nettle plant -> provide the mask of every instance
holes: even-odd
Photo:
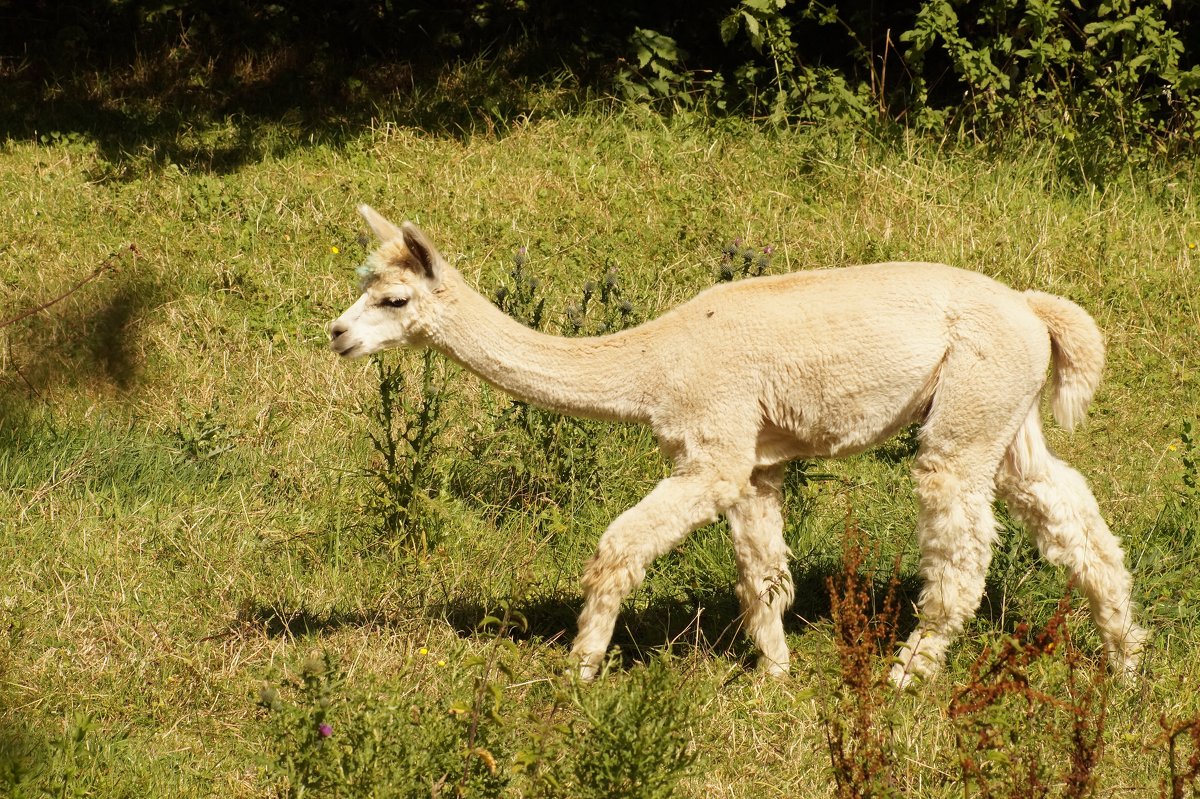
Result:
[[[449,395],[449,365],[430,351],[420,353],[420,373],[414,376],[408,358],[392,359],[376,354],[372,359],[377,374],[378,402],[363,410],[372,424],[368,432],[374,453],[373,461],[364,471],[370,483],[368,510],[381,537],[425,550],[439,542],[442,530],[434,503],[446,478],[438,457],[440,438],[448,423],[443,411]]]

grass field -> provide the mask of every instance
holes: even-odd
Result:
[[[910,438],[848,460],[798,465],[789,481],[787,530],[799,598],[787,621],[794,673],[778,682],[759,677],[737,629],[733,555],[722,525],[702,530],[656,566],[617,622],[620,653],[606,679],[584,689],[561,676],[580,601],[577,576],[605,525],[665,473],[645,431],[528,412],[444,361],[395,352],[381,362],[339,362],[328,352],[325,325],[355,298],[355,269],[367,251],[356,203],[419,222],[470,281],[490,296],[503,286],[519,316],[545,300],[539,323],[550,332],[593,331],[650,318],[717,281],[727,245],[770,252],[770,273],[884,260],[939,260],[1076,299],[1107,333],[1110,365],[1086,427],[1071,437],[1049,424],[1052,447],[1087,475],[1113,528],[1124,540],[1145,624],[1154,632],[1142,680],[1108,686],[1096,795],[1171,795],[1164,726],[1200,717],[1200,499],[1194,431],[1200,419],[1200,185],[1190,163],[1086,184],[1048,150],[990,154],[979,147],[923,141],[881,144],[838,130],[771,131],[742,123],[668,123],[648,115],[595,111],[475,137],[434,136],[387,124],[348,135],[336,147],[262,130],[251,157],[223,172],[142,152],[111,154],[73,136],[3,143],[0,269],[5,320],[66,292],[114,254],[113,267],[51,307],[3,328],[0,392],[0,793],[24,796],[454,795],[755,797],[836,795],[826,736],[841,690],[825,579],[838,573],[848,515],[869,545],[868,566],[881,586],[898,556],[902,604],[917,596]],[[914,693],[879,697],[893,791],[908,796],[985,795],[983,786],[964,787],[960,759],[976,742],[946,711],[975,659],[1025,621],[1045,625],[1067,588],[1063,575],[1040,560],[1019,529],[1006,520],[984,605],[938,680]],[[1040,720],[1015,704],[995,711],[1009,742],[994,762],[1040,762],[1047,795],[1067,795],[1071,736],[1025,732]],[[1102,673],[1100,645],[1082,609],[1068,615],[1086,673]],[[1061,660],[1049,656],[1031,666],[1030,680],[1050,697],[1070,690]],[[385,468],[384,406],[417,446],[392,438],[401,474]],[[588,282],[617,289],[579,318],[578,303]],[[222,148],[221,133],[187,133],[193,152]],[[398,517],[395,489],[414,496]]]

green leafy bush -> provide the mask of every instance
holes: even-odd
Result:
[[[1200,118],[1200,67],[1184,68],[1184,49],[1179,31],[1166,22],[1169,1],[1134,3],[1130,0],[1111,0],[1095,5],[1068,0],[986,0],[979,2],[924,0],[912,27],[899,37],[907,46],[904,57],[913,75],[913,118],[919,127],[938,128],[954,117],[988,135],[1047,133],[1070,140],[1089,135],[1127,150],[1179,131],[1193,133]],[[936,65],[946,60],[958,86],[938,85]]]

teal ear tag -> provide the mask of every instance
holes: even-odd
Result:
[[[358,277],[360,288],[365,289],[366,284],[373,275],[374,273],[374,269],[369,263],[365,262],[356,268],[356,274]]]

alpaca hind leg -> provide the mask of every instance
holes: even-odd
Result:
[[[914,470],[919,500],[918,539],[921,555],[920,570],[924,583],[918,602],[919,626],[902,646],[890,676],[892,682],[899,687],[907,686],[915,676],[930,677],[940,667],[949,644],[977,610],[984,592],[986,575],[997,533],[992,506],[992,475],[967,479],[927,459],[923,463],[919,460]]]
[[[730,525],[738,568],[738,581],[735,591],[742,607],[742,619],[746,632],[760,652],[759,667],[774,676],[786,674],[789,667],[789,654],[783,630],[782,616],[793,600],[794,589],[788,562],[790,551],[783,539],[783,527],[781,485],[784,467],[755,470],[752,477],[750,494],[732,506],[727,513]]]
[[[572,652],[579,665],[580,677],[590,679],[596,675],[611,638],[621,603],[643,580],[647,566],[656,558],[672,549],[694,529],[712,521],[738,499],[744,488],[744,482],[705,473],[669,477],[661,482],[640,502],[613,521],[600,540],[596,555],[587,563],[582,582],[585,599]]]
[[[1064,567],[1088,600],[1092,616],[1099,630],[1113,671],[1128,676],[1136,672],[1147,634],[1133,619],[1134,606],[1131,600],[1132,579],[1124,564],[1124,554],[1118,539],[1110,530],[1086,481],[1080,473],[1050,453],[1044,439],[1036,404],[1004,457],[998,479],[999,492],[1015,517],[1030,529],[1043,556],[1056,565]]]
[[[955,342],[941,363],[930,408],[920,433],[921,445],[913,470],[919,503],[918,530],[921,574],[925,583],[918,601],[918,628],[902,646],[890,679],[899,687],[908,684],[914,675],[931,676],[940,666],[950,642],[976,612],[981,601],[997,531],[992,505],[999,464],[1044,384],[1050,344],[1044,332],[998,316],[961,318],[955,329]]]

